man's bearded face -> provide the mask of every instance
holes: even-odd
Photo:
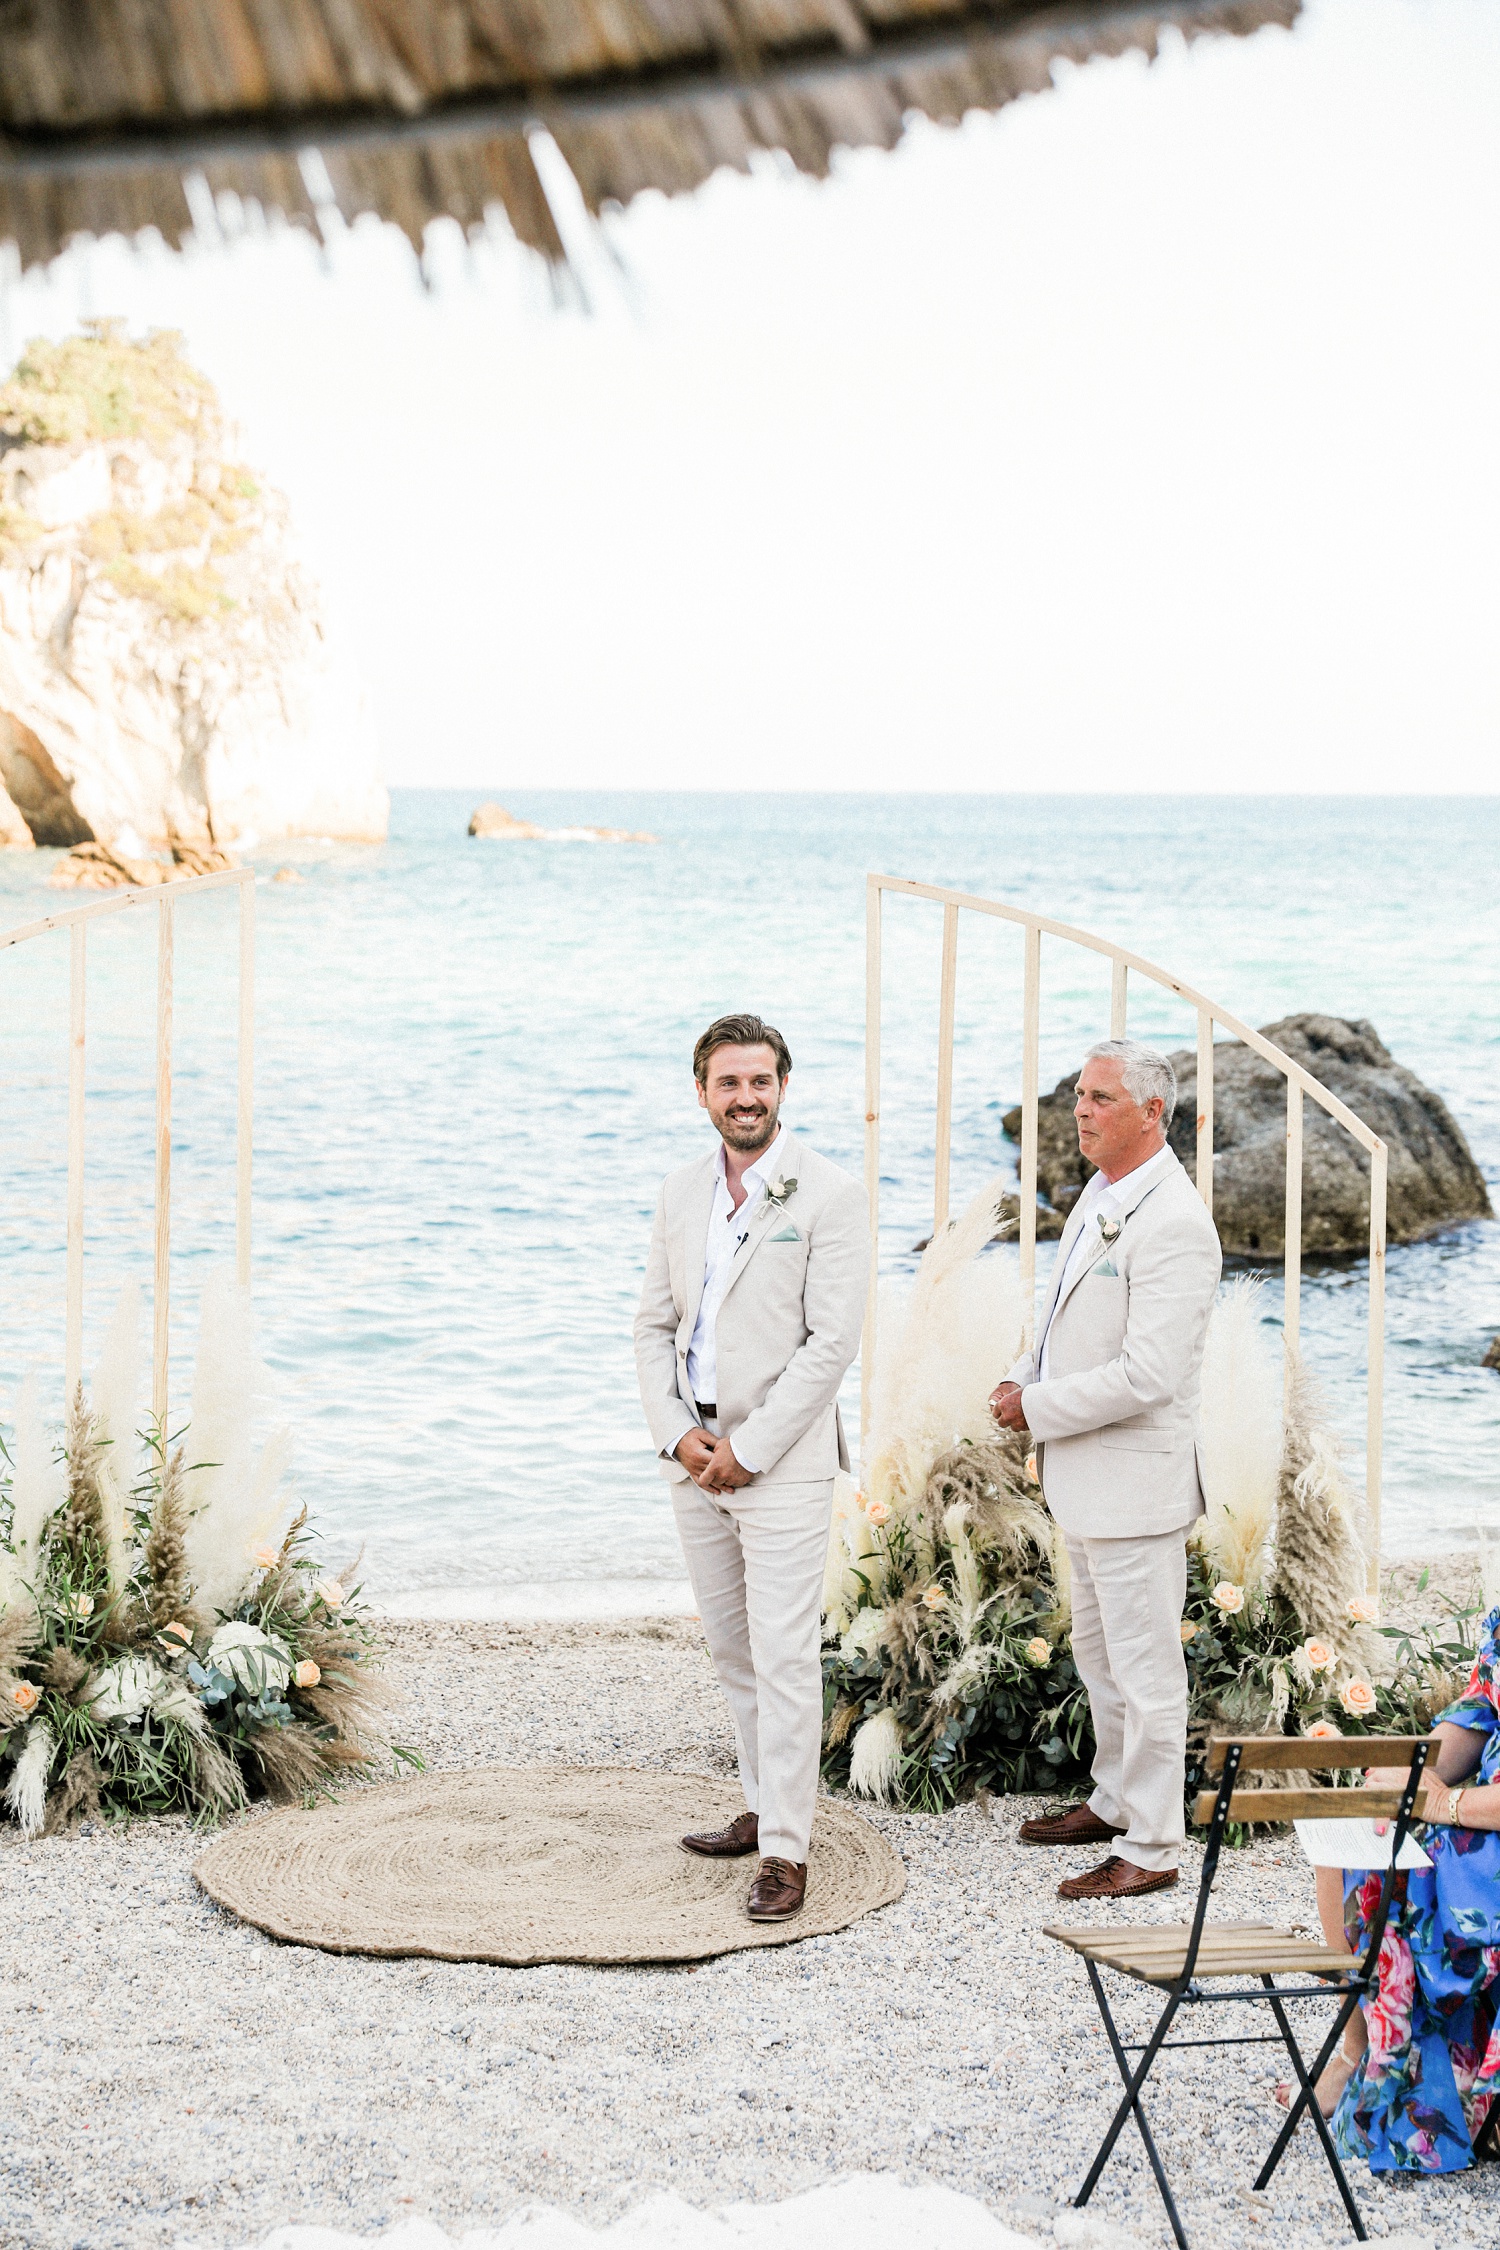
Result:
[[[767,1044],[740,1046],[728,1045],[715,1049],[708,1061],[705,1083],[698,1087],[698,1098],[727,1146],[737,1153],[754,1154],[767,1148],[776,1135],[779,1112],[787,1081],[777,1077],[776,1054]]]

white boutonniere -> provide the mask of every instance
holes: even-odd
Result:
[[[765,1192],[766,1203],[769,1208],[778,1210],[782,1209],[789,1198],[797,1190],[798,1182],[796,1177],[789,1178],[779,1175],[776,1179],[769,1183]]]
[[[1099,1230],[1103,1243],[1110,1248],[1120,1237],[1123,1222],[1117,1219],[1101,1218],[1099,1222]]]

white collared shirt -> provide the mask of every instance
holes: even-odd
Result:
[[[1123,1221],[1157,1182],[1173,1160],[1170,1148],[1166,1146],[1114,1184],[1097,1170],[1084,1189],[1077,1208],[1081,1222],[1068,1255],[1054,1303],[1059,1305],[1068,1286],[1094,1259],[1100,1250],[1099,1222],[1108,1218]],[[1037,1367],[1039,1379],[1047,1379],[1050,1321],[1041,1338]]]
[[[741,1175],[746,1194],[737,1211],[731,1202],[723,1143],[718,1152],[716,1189],[706,1240],[703,1290],[687,1358],[688,1381],[695,1400],[717,1404],[716,1321],[737,1252],[749,1234],[751,1221],[769,1182],[776,1177],[776,1156],[785,1132],[779,1127],[773,1142]],[[741,1461],[742,1468],[753,1469],[750,1463]]]

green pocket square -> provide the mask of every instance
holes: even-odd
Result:
[[[1118,1270],[1111,1261],[1107,1260],[1092,1268],[1095,1275],[1099,1277],[1118,1278]]]
[[[796,1228],[788,1226],[778,1233],[768,1238],[772,1243],[786,1242],[800,1242],[802,1238]]]

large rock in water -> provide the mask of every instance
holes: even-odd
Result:
[[[1370,1023],[1304,1013],[1262,1027],[1263,1036],[1299,1062],[1387,1143],[1388,1152],[1388,1240],[1408,1243],[1454,1223],[1493,1216],[1485,1184],[1459,1126],[1441,1099],[1393,1059]],[[1241,1043],[1216,1044],[1214,1060],[1214,1213],[1226,1254],[1262,1261],[1284,1258],[1286,1082],[1274,1067]],[[1312,1099],[1304,1099],[1303,1253],[1360,1254],[1368,1247],[1369,1163],[1364,1151]],[[1038,1105],[1038,1181],[1041,1192],[1056,1210],[1069,1210],[1093,1169],[1079,1153],[1073,1112],[1075,1071]],[[1169,1139],[1191,1176],[1196,1176],[1197,1058],[1193,1048],[1171,1054],[1180,1093]],[[1014,1108],[1002,1120],[1008,1137],[1019,1138],[1020,1110]]]
[[[299,834],[377,839],[385,835],[389,810],[361,697],[330,657],[316,591],[295,560],[284,503],[244,462],[210,384],[185,362],[178,339],[162,333],[132,345],[115,322],[94,322],[65,343],[34,342],[0,391],[0,845],[71,845],[95,839],[130,856],[177,843],[201,847]]]

